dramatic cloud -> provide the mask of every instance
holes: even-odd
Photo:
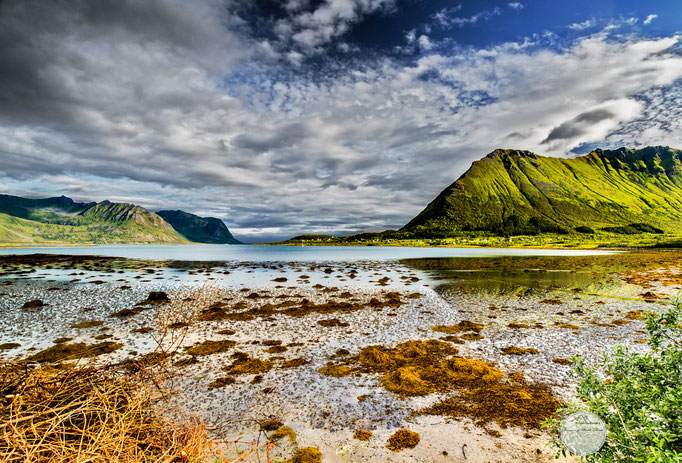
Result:
[[[386,9],[393,5],[393,0],[324,0],[321,4],[311,11],[307,8],[308,2],[296,0],[287,3],[285,7],[292,15],[278,21],[275,27],[275,31],[279,39],[285,42],[291,42],[306,51],[319,50],[319,47],[349,31],[350,27],[365,15]]]
[[[499,147],[530,149],[541,154],[571,156],[593,143],[605,148],[649,144],[682,146],[682,97],[678,82],[682,75],[679,37],[647,38],[632,34],[619,36],[603,31],[561,42],[550,34],[480,46],[465,46],[429,33],[415,24],[396,33],[401,43],[411,42],[415,56],[373,53],[366,59],[335,60],[338,49],[358,50],[356,42],[336,42],[370,14],[390,12],[398,3],[376,0],[284,1],[276,19],[262,19],[276,34],[269,38],[253,34],[252,11],[239,1],[57,1],[19,0],[0,2],[0,151],[2,192],[35,196],[66,194],[78,199],[130,201],[152,208],[181,208],[200,214],[222,217],[239,238],[266,239],[306,232],[349,232],[400,227],[465,170],[472,161]],[[442,22],[458,27],[459,7],[442,12]],[[519,7],[501,4],[508,15],[526,14],[510,11]]]
[[[642,108],[641,104],[633,100],[624,99],[616,101],[609,102],[582,113],[571,120],[567,121],[552,129],[548,135],[541,143],[553,146],[560,146],[568,142],[575,145],[597,141],[602,139],[625,122],[629,121],[640,115]]]

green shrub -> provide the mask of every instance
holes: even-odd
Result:
[[[579,379],[577,395],[588,409],[600,417],[606,424],[608,431],[606,443],[599,452],[583,458],[590,462],[682,462],[682,302],[676,299],[670,309],[662,314],[648,314],[646,320],[650,353],[642,354],[632,352],[626,347],[620,346],[611,353],[606,355],[601,365],[591,367],[581,358],[573,359],[575,374]],[[576,407],[561,409],[557,418],[547,423],[554,431],[558,432],[560,416],[575,411]],[[560,453],[567,454],[564,448]]]

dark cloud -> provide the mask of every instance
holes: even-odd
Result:
[[[565,122],[551,130],[548,136],[541,142],[545,144],[555,140],[570,139],[575,138],[588,133],[592,125],[598,122],[617,117],[611,110],[600,109],[583,113],[571,120]]]
[[[267,134],[252,133],[242,134],[234,138],[234,146],[251,150],[258,154],[270,151],[288,148],[300,142],[306,137],[308,130],[302,123],[288,124],[275,130]]]

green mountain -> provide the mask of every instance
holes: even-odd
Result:
[[[200,217],[196,215],[179,210],[174,211],[168,210],[158,211],[157,214],[172,226],[179,233],[187,239],[191,241],[204,243],[227,244],[242,244],[234,238],[223,221],[217,218],[209,217]]]
[[[463,232],[479,232],[501,235],[535,234],[545,232],[567,233],[572,232],[590,233],[597,230],[628,234],[641,233],[681,232],[682,226],[682,151],[665,147],[649,147],[642,149],[596,150],[586,155],[570,159],[543,157],[527,151],[497,150],[474,162],[468,171],[438,195],[425,209],[397,233],[418,237],[443,237],[456,235]]]
[[[74,217],[79,213],[95,205],[97,203],[78,203],[65,196],[37,199],[32,199],[0,194],[0,212],[12,216],[46,223],[69,224]]]
[[[214,221],[219,219],[205,219],[179,211],[179,212],[195,219],[198,223],[204,220],[215,227],[215,233],[211,236],[211,228],[203,235],[199,233],[189,234],[181,227],[177,230],[159,215],[140,206],[126,203],[114,203],[105,200],[99,203],[78,203],[64,196],[52,198],[32,199],[0,194],[0,245],[27,244],[87,244],[142,243],[185,244],[191,242],[208,242],[215,243],[217,238],[228,236],[231,242],[236,242],[222,222],[223,231]]]

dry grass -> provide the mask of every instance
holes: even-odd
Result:
[[[200,307],[217,296],[212,288],[202,288],[155,307],[151,322],[157,347],[155,351],[136,359],[114,364],[105,364],[91,358],[100,353],[92,354],[88,349],[70,349],[67,355],[51,355],[23,361],[0,363],[0,461],[5,462],[149,462],[200,461],[207,457],[210,440],[205,426],[200,420],[177,413],[160,413],[159,410],[169,411],[167,406],[157,407],[158,401],[165,401],[170,394],[163,387],[174,372],[167,369],[167,360],[175,354],[187,334],[187,329],[171,329],[172,325],[182,322],[193,323]],[[33,361],[40,361],[42,366],[37,368]]]
[[[166,394],[155,385],[160,381],[145,370],[131,371],[131,364],[99,367],[91,365],[61,370],[33,369],[22,363],[5,363],[0,366],[0,455],[0,462],[129,462],[156,461],[161,462],[182,461],[191,457],[196,461],[203,455],[208,444],[206,429],[199,421],[190,419],[170,419],[155,412],[154,404]]]

